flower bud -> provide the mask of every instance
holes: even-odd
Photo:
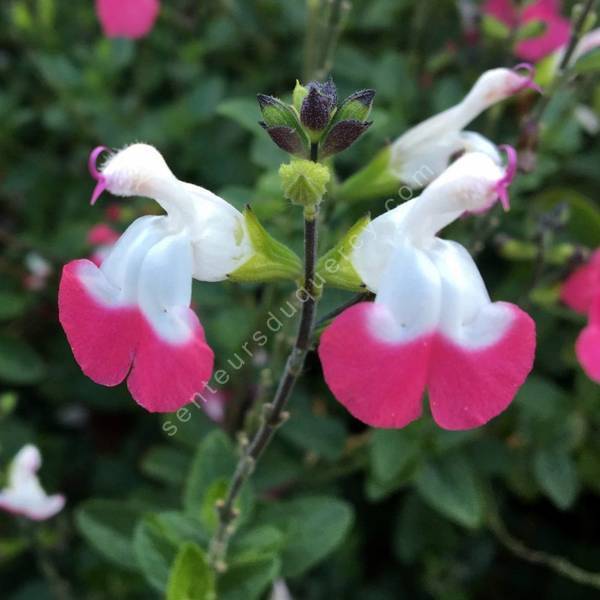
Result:
[[[335,115],[335,122],[343,120],[366,121],[369,116],[372,106],[375,94],[375,90],[369,89],[364,89],[353,93],[344,100]]]
[[[282,165],[279,170],[284,196],[294,203],[307,207],[315,206],[320,202],[326,191],[327,185],[330,179],[330,174],[328,168],[320,164],[307,160],[295,160],[290,163]]]
[[[331,80],[323,84],[315,82],[309,83],[307,87],[308,93],[302,102],[300,114],[301,121],[308,131],[311,141],[315,142],[319,140],[321,134],[329,124],[331,118],[336,107],[337,96],[335,86]]]
[[[363,122],[356,120],[343,120],[336,123],[328,132],[320,150],[319,157],[324,158],[340,152],[346,149],[354,143],[358,138],[373,122]]]

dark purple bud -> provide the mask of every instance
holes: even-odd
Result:
[[[314,84],[318,89],[321,94],[329,98],[332,107],[337,106],[337,90],[332,78],[330,77],[327,81],[323,83],[319,83],[315,82]]]
[[[330,116],[335,104],[333,104],[330,96],[322,94],[315,83],[308,86],[308,93],[302,102],[300,114],[302,124],[308,129],[314,132],[320,132],[324,130],[329,123]]]
[[[285,126],[269,126],[262,122],[260,124],[267,132],[275,144],[284,151],[297,156],[307,156],[307,144],[303,142],[302,138],[300,135],[294,128]]]
[[[320,149],[320,158],[324,158],[340,152],[346,149],[354,143],[357,139],[373,122],[363,122],[355,120],[343,120],[334,125],[327,134],[325,139]]]

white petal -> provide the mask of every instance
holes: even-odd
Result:
[[[470,131],[463,131],[460,135],[462,149],[466,152],[480,152],[485,154],[491,158],[496,164],[501,165],[502,163],[502,159],[496,145],[484,136],[476,132]]]
[[[506,304],[492,304],[482,278],[472,258],[464,247],[457,243],[436,238],[434,244],[425,251],[430,260],[434,263],[440,277],[441,285],[441,307],[439,327],[440,332],[461,346],[473,349],[489,346],[499,340],[512,322],[514,316]]]
[[[487,155],[480,152],[469,152],[458,159],[425,189],[403,221],[404,232],[416,243],[427,243],[436,233],[466,212],[479,212],[490,207],[498,197],[497,184],[504,176],[504,171]]]
[[[186,317],[187,311],[180,310],[189,308],[191,300],[192,274],[192,251],[189,237],[185,231],[166,237],[153,246],[142,263],[139,281],[138,300],[141,311],[151,324],[154,330],[163,340],[173,343],[182,343],[189,339],[192,334]]]
[[[373,293],[378,291],[382,275],[394,251],[401,239],[399,234],[401,225],[417,199],[413,199],[398,206],[377,217],[365,227],[354,244],[349,259],[360,278]]]
[[[395,343],[406,342],[434,331],[440,319],[440,277],[434,264],[424,252],[408,243],[401,243],[395,251],[381,279],[379,290],[375,301],[377,305],[387,308],[387,311],[374,311],[373,316],[378,320],[371,323],[372,331],[379,339]]]
[[[491,105],[504,99],[518,91],[526,84],[527,78],[509,69],[499,68],[484,72],[470,91],[460,103],[444,111],[433,116],[410,129],[394,142],[391,149],[390,168],[391,172],[402,181],[411,186],[422,187],[439,175],[448,164],[452,155],[464,148],[465,140],[458,135],[463,128]]]
[[[145,216],[134,221],[114,245],[102,264],[99,271],[90,265],[90,270],[79,273],[88,291],[105,304],[116,305],[132,305],[137,303],[137,295],[139,274],[142,263],[151,247],[166,235],[168,228],[168,222],[165,217],[151,216]]]
[[[193,277],[201,281],[219,281],[224,279],[250,258],[254,253],[244,221],[244,217],[237,209],[221,198],[208,190],[185,182],[184,186],[196,209],[196,217],[189,227],[194,255]]]
[[[65,501],[62,495],[48,496],[43,489],[36,474],[41,465],[41,457],[38,448],[30,444],[22,448],[14,458],[9,470],[8,486],[0,492],[0,507],[10,512],[38,520],[49,518],[58,512],[63,508]]]

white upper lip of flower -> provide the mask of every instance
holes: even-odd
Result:
[[[10,466],[9,470],[7,487],[0,491],[0,507],[16,514],[21,514],[32,519],[41,520],[50,518],[64,508],[65,501],[64,496],[58,494],[49,496],[43,489],[36,474],[41,465],[41,456],[38,448],[29,443],[18,452]]]

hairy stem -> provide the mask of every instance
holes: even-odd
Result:
[[[316,309],[319,291],[315,283],[315,273],[318,239],[317,221],[318,217],[318,208],[313,208],[309,213],[305,210],[304,229],[304,283],[301,289],[303,300],[298,333],[272,401],[263,405],[260,426],[252,438],[245,446],[230,483],[225,499],[217,504],[218,526],[209,548],[209,562],[218,571],[222,571],[227,567],[225,562],[229,540],[234,531],[236,518],[238,514],[235,503],[246,481],[252,473],[257,462],[278,428],[287,418],[285,408],[303,368],[306,356],[309,350],[314,329]]]

